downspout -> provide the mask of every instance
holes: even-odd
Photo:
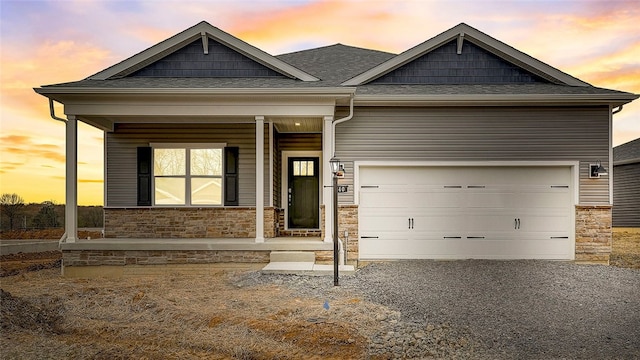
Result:
[[[621,105],[616,108],[611,110],[611,114],[609,117],[609,174],[608,178],[609,184],[609,204],[613,206],[613,178],[614,174],[613,153],[612,139],[613,129],[613,115],[617,114],[623,110],[623,105]]]
[[[354,111],[354,95],[353,92],[350,96],[350,104],[349,109],[350,107],[349,113],[346,117],[332,121],[332,140],[331,145],[334,158],[335,156],[335,147],[336,129],[336,125],[347,121],[352,119]],[[338,239],[339,251],[340,255],[339,256],[339,265],[346,265],[346,254],[345,247],[342,240],[338,234],[336,234]],[[338,221],[338,219],[334,219],[334,221]],[[336,225],[336,229],[338,228]],[[337,200],[336,203],[337,206]]]
[[[67,119],[61,118],[56,116],[53,102],[53,99],[49,98],[49,100],[50,114],[53,119],[67,123]]]
[[[332,123],[332,150],[334,157],[335,155],[335,135],[336,125],[347,121],[352,119],[354,110],[354,93],[350,94],[350,110],[348,116],[347,116],[343,118],[334,120]]]
[[[67,119],[61,118],[56,116],[53,101],[50,97],[49,100],[50,116],[55,120],[57,120],[62,122],[67,123]],[[67,233],[65,232],[61,237],[59,240],[59,248],[61,247],[62,243],[66,242],[67,237]]]

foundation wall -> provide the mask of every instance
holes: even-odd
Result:
[[[157,208],[105,208],[104,215],[105,238],[248,238],[256,238],[255,215],[255,207],[186,208]],[[276,238],[278,230],[276,208],[267,207],[264,211],[264,238]]]

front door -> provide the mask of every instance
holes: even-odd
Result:
[[[288,160],[288,228],[293,229],[315,229],[319,228],[319,157],[290,157]]]

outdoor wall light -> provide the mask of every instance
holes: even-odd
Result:
[[[334,157],[330,159],[330,163],[331,169],[333,174],[337,174],[339,172],[343,172],[344,170],[344,168],[339,159],[334,156]]]
[[[603,175],[607,175],[608,173],[606,169],[602,166],[600,160],[598,160],[597,163],[589,165],[589,177],[592,178],[599,178]]]

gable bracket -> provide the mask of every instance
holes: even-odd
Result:
[[[201,32],[201,36],[202,40],[204,54],[207,55],[208,53],[208,37],[207,33],[203,32]]]
[[[460,32],[458,37],[457,40],[457,54],[460,55],[462,54],[462,50],[464,37],[464,32]]]

